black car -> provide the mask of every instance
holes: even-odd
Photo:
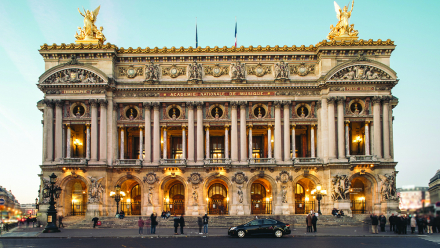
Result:
[[[291,234],[290,225],[276,220],[270,219],[255,219],[245,224],[237,226],[230,227],[228,231],[228,235],[233,236],[237,236],[242,238],[246,236],[257,235],[265,235],[270,234],[275,236],[279,238],[287,234]]]

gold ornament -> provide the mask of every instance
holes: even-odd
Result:
[[[349,12],[348,10],[348,6],[344,6],[343,11],[335,1],[334,3],[335,9],[337,16],[338,22],[335,26],[331,25],[330,28],[331,30],[327,37],[328,40],[335,40],[339,41],[344,40],[357,40],[358,38],[358,31],[354,29],[354,24],[349,25],[349,19],[350,19],[354,4],[354,0],[352,2],[351,10]]]
[[[104,35],[103,34],[103,28],[102,26],[98,29],[95,25],[96,20],[99,13],[100,7],[99,5],[93,12],[84,9],[84,14],[81,12],[79,8],[78,9],[79,13],[84,17],[84,27],[83,29],[79,27],[78,28],[79,33],[78,35],[78,31],[75,36],[76,40],[76,43],[84,43],[99,44],[97,43],[103,44],[106,39]]]

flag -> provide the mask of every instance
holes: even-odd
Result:
[[[237,47],[237,21],[236,19],[235,30],[235,47]]]
[[[197,17],[196,19],[196,49],[198,46],[198,40],[197,27]]]

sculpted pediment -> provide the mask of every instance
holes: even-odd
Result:
[[[72,60],[64,64],[59,65],[51,68],[41,75],[39,79],[39,85],[48,85],[71,84],[108,84],[108,78],[103,72],[96,68],[92,66],[80,63],[72,55]]]
[[[331,76],[330,80],[341,81],[350,80],[348,81],[357,80],[393,80],[392,76],[387,73],[381,69],[377,68],[377,67],[369,65],[355,65],[347,67],[346,67],[340,70]]]

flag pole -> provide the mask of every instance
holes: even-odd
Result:
[[[196,18],[196,49],[198,46],[198,39],[197,26],[197,16]]]
[[[235,23],[236,21],[235,26],[235,47],[237,47],[237,18],[235,15]]]

